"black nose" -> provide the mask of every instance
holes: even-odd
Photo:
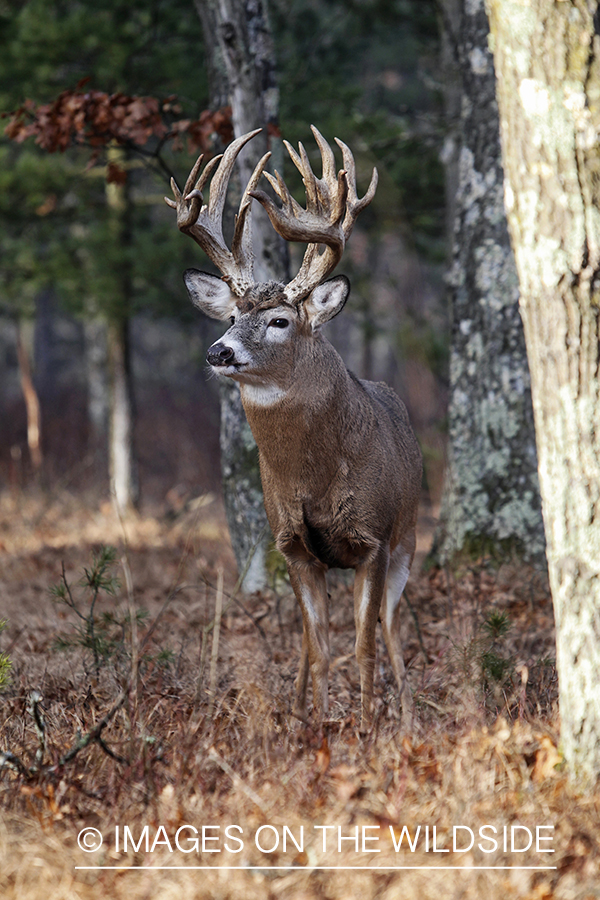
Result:
[[[216,343],[209,348],[207,355],[207,362],[213,366],[225,366],[231,364],[234,359],[234,350],[223,343]]]

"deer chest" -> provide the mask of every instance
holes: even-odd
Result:
[[[373,542],[368,535],[356,526],[350,509],[340,510],[324,515],[322,510],[317,510],[301,503],[293,510],[288,509],[287,514],[279,515],[277,523],[272,522],[278,548],[286,555],[300,556],[308,562],[317,560],[327,567],[342,568],[355,568],[369,553],[373,547]]]

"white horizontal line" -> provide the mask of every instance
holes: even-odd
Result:
[[[79,870],[184,870],[207,870],[211,871],[226,870],[239,870],[243,871],[256,870],[282,870],[287,871],[342,870],[390,871],[409,870],[425,870],[429,871],[444,870],[464,871],[469,870],[530,870],[535,871],[556,870],[558,866],[443,866],[439,865],[425,866],[292,866],[256,866],[252,865],[234,866],[133,866],[74,866]]]

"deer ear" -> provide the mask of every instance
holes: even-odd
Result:
[[[184,281],[193,304],[212,319],[227,320],[231,315],[236,305],[236,299],[232,294],[228,286],[220,277],[191,268],[184,272]]]
[[[350,282],[345,276],[340,275],[326,281],[316,287],[305,302],[304,306],[311,328],[315,330],[338,314],[342,309],[350,293]]]

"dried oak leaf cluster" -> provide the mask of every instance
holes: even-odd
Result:
[[[183,138],[187,137],[189,152],[199,149],[203,152],[210,152],[213,134],[217,133],[225,145],[232,140],[231,108],[227,107],[216,111],[204,111],[197,120],[178,118],[182,110],[174,96],[163,101],[151,96],[130,96],[119,92],[111,94],[97,90],[83,90],[80,83],[75,89],[64,91],[51,103],[37,105],[33,100],[26,100],[23,105],[9,115],[9,122],[4,131],[8,138],[20,144],[32,136],[41,148],[49,152],[64,151],[75,145],[84,145],[96,151],[113,142],[124,145],[142,147],[152,138],[156,138],[161,146],[168,140],[172,140],[174,149],[183,149]]]

